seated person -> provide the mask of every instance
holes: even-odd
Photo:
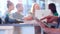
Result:
[[[46,25],[47,24],[48,24],[55,27],[56,26],[57,28],[58,20],[58,15],[55,4],[54,3],[50,3],[52,4],[49,4],[49,8],[51,11],[51,15],[49,15],[41,19],[42,20],[47,19]]]
[[[19,3],[16,5],[17,11],[16,12],[12,14],[12,16],[18,23],[20,20],[20,23],[23,22],[23,18],[24,16],[22,12],[23,12],[23,5]]]
[[[9,24],[13,22],[14,21],[11,17],[10,19],[11,13],[11,12],[14,8],[14,5],[11,1],[7,1],[7,6],[8,10],[5,12],[4,19],[6,19],[2,21],[6,22],[4,24],[10,23]]]
[[[52,23],[53,19],[55,21],[57,21],[58,17],[58,15],[55,4],[54,3],[50,3],[52,4],[49,4],[49,8],[51,11],[51,15],[49,15],[41,19],[42,20],[47,19],[48,24],[49,23]]]

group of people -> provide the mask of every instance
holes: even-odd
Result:
[[[40,23],[40,27],[45,31],[43,32],[47,32],[45,34],[60,34],[59,31],[60,33],[60,31],[59,27],[60,29],[59,25],[60,26],[59,24],[60,20],[59,22],[60,17],[59,19],[58,15],[55,4],[54,3],[50,3],[48,6],[48,7],[51,11],[51,15],[49,15],[39,20],[41,21],[38,23]],[[46,19],[47,19],[47,22],[42,23],[42,20]],[[44,25],[44,23],[45,23],[45,24]],[[46,24],[47,24],[47,25],[46,26]]]
[[[39,25],[43,30],[45,32],[44,34],[60,34],[60,29],[59,28],[60,28],[60,17],[58,17],[58,13],[57,14],[56,5],[54,3],[51,3],[48,5],[48,7],[50,11],[50,14],[47,16],[46,17],[42,18],[40,20],[36,19],[37,20],[37,22]],[[47,21],[43,21],[44,19],[47,19]],[[38,10],[40,10],[39,8]],[[49,12],[49,11],[46,11]],[[36,5],[35,5],[36,6]],[[38,7],[37,7],[38,8]],[[36,10],[36,9],[35,9]],[[43,21],[43,22],[42,22]]]
[[[23,23],[23,19],[24,15],[22,14],[23,10],[23,4],[19,3],[16,5],[17,11],[15,13],[11,14],[11,11],[14,10],[14,5],[11,1],[7,1],[7,9],[4,16],[2,17],[4,17],[2,21],[3,21],[3,24],[9,24],[18,23],[20,23],[18,22]]]
[[[11,11],[14,10],[14,4],[11,1],[7,1],[7,8],[9,9],[6,11],[5,15],[4,15],[5,17],[4,17],[4,20],[2,20],[4,22],[4,24],[23,23],[24,22],[24,20],[36,20],[40,27],[43,28],[44,32],[46,32],[46,34],[60,34],[60,29],[59,29],[59,25],[60,23],[59,22],[60,22],[60,18],[58,17],[58,14],[56,9],[56,7],[54,3],[51,3],[48,5],[49,10],[51,10],[49,15],[43,18],[37,19],[37,17],[35,17],[35,13],[36,11],[38,12],[37,10],[40,10],[40,7],[39,4],[35,3],[32,6],[31,10],[29,14],[27,17],[24,17],[23,13],[22,13],[23,12],[23,4],[19,3],[16,5],[17,11],[15,13],[11,14]],[[42,20],[47,19],[47,21],[46,22],[42,22]],[[47,25],[51,25],[51,27],[46,26],[45,24],[47,24]],[[46,11],[49,12],[49,11]],[[1,21],[1,19],[0,20]],[[44,23],[46,23],[44,24]]]
[[[33,20],[34,18],[34,13],[36,9],[40,9],[38,6],[38,4],[35,4],[33,5],[31,11],[33,11],[28,14],[31,14],[26,17],[24,17],[23,12],[23,4],[21,3],[17,3],[16,6],[17,11],[15,13],[11,14],[11,11],[14,10],[14,5],[11,1],[7,1],[7,10],[5,12],[3,17],[4,17],[2,21],[2,19],[0,20],[1,22],[0,21],[1,25],[3,21],[3,24],[8,24],[19,23],[23,23],[25,19],[26,20]],[[36,6],[35,7],[35,5],[36,5]]]
[[[60,28],[59,30],[60,26],[60,17],[58,17],[58,14],[56,9],[56,5],[54,3],[50,3],[48,6],[48,7],[50,11],[50,13],[48,15],[48,16],[41,18],[38,20],[37,18],[34,18],[34,16],[32,17],[35,19],[37,19],[36,20],[39,25],[43,30],[45,33],[46,34],[60,34]],[[36,10],[41,10],[40,9],[40,8],[38,4],[36,4],[38,3],[34,4],[32,11],[33,15],[36,15],[35,14]],[[45,19],[48,21],[43,21]],[[48,13],[49,11],[46,12]],[[39,11],[37,11],[37,12],[38,12]]]
[[[25,19],[30,20],[32,19],[33,21],[33,19],[36,20],[39,25],[43,30],[45,33],[46,34],[60,34],[60,17],[58,17],[58,13],[56,7],[57,6],[53,3],[50,3],[48,6],[48,7],[50,11],[50,13],[46,16],[42,18],[38,19],[37,18],[36,16],[35,18],[35,13],[37,10],[37,13],[39,9],[40,11],[40,7],[39,4],[35,3],[32,7],[31,13],[29,14],[31,14],[29,18],[29,16]],[[42,21],[46,19],[48,21]],[[48,10],[47,13],[49,12]]]

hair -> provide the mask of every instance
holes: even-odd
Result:
[[[16,8],[18,8],[23,4],[20,3],[19,2],[16,6]]]
[[[13,3],[11,1],[7,1],[7,7],[8,9],[10,5],[11,6]]]
[[[31,12],[34,13],[35,11],[35,5],[38,5],[39,6],[39,4],[35,3],[33,5],[32,3]],[[41,7],[39,7],[39,8],[40,8]]]
[[[49,7],[49,8],[52,12],[53,14],[57,12],[56,7],[57,6],[53,3],[50,3],[48,7]]]
[[[34,8],[35,2],[33,5],[32,3],[31,12],[32,14],[34,10]]]

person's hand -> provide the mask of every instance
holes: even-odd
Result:
[[[47,16],[39,20],[41,21],[45,19],[47,19],[47,23],[48,21],[49,23],[53,21],[53,18],[52,20],[53,16],[49,16],[51,15]]]
[[[58,17],[52,16],[54,17],[51,17],[50,21],[57,21]]]
[[[45,18],[49,19],[53,17],[54,16],[50,16],[50,15]]]
[[[33,20],[33,17],[31,16],[27,16],[29,17],[24,17],[24,20]]]

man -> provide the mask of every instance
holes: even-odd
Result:
[[[17,21],[23,22],[23,16],[24,18],[22,11],[23,13],[23,5],[20,3],[19,2],[16,6],[17,10],[13,15],[13,18]]]
[[[16,12],[12,14],[14,19],[16,20],[16,23],[23,23],[23,18],[24,16],[22,12],[23,12],[23,5],[20,3],[19,2],[16,6],[17,11]],[[13,34],[20,34],[20,27],[16,27],[15,25],[14,30],[15,33]]]

